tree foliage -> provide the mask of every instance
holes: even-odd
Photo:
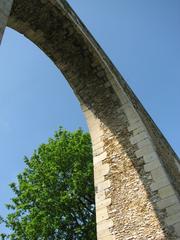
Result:
[[[61,128],[55,133],[54,138],[49,139],[48,144],[43,144],[35,151],[30,159],[25,157],[26,166],[23,172],[18,175],[18,184],[13,183],[9,185],[13,191],[15,196],[7,206],[11,212],[4,221],[7,227],[11,230],[9,236],[1,234],[1,239],[22,240],[91,240],[96,239],[95,220],[94,186],[93,181],[92,153],[92,149],[90,137],[88,133],[83,133],[81,129],[72,133]]]

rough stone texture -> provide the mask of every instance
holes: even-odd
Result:
[[[7,22],[10,12],[13,0],[0,0],[0,43],[3,35],[3,33],[5,28],[7,24]]]
[[[180,191],[180,167],[178,158],[130,88],[116,69],[67,3],[63,0],[14,0],[14,2],[8,24],[11,27],[22,33],[46,53],[65,76],[80,101],[88,123],[93,145],[95,186],[96,192],[96,211],[98,240],[124,240],[137,239],[141,240],[150,239],[154,240],[179,239],[180,207],[179,195]]]

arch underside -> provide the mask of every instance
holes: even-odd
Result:
[[[54,63],[62,71],[80,102],[88,123],[93,144],[95,185],[96,189],[96,207],[98,240],[107,239],[127,239],[133,236],[133,239],[178,239],[178,229],[180,225],[180,203],[179,199],[180,187],[179,159],[174,152],[130,88],[94,39],[67,3],[63,0],[14,0],[10,16],[8,22],[8,26],[23,34],[38,46]]]

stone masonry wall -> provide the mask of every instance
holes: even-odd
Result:
[[[124,80],[68,4],[63,0],[14,0],[14,2],[8,24],[11,27],[22,33],[43,50],[63,73],[80,101],[88,123],[93,145],[95,186],[96,192],[96,212],[98,240],[128,240],[132,239],[142,240],[149,239],[153,240],[180,239],[180,203],[178,186],[179,176],[179,162],[178,158]]]

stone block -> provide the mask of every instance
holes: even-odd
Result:
[[[102,137],[93,138],[91,135],[91,138],[93,145],[100,144],[102,141]]]
[[[135,136],[141,133],[146,132],[147,132],[146,128],[144,126],[140,126],[140,127],[134,130],[133,131],[133,136]],[[128,129],[129,131],[129,126]]]
[[[109,164],[97,164],[99,165],[95,164],[94,166],[94,170],[95,178],[98,177],[100,177],[108,174],[110,169],[109,166]]]
[[[94,129],[98,129],[99,130],[100,125],[100,121],[92,115],[88,117],[86,117],[86,118],[88,125],[88,126],[90,130],[90,131]]]
[[[117,94],[119,98],[122,105],[125,104],[129,103],[129,100],[127,96],[124,92],[120,85],[118,83],[118,90],[117,87],[117,84],[112,83],[112,84],[115,88],[116,90],[117,89],[116,91]]]
[[[144,140],[145,139],[149,138],[149,136],[145,130],[144,132],[140,132],[142,133],[135,135],[137,136],[133,136],[130,138],[130,142],[133,144],[139,143],[140,142]]]
[[[149,163],[153,161],[160,161],[158,156],[156,152],[154,151],[153,150],[150,154],[146,153],[148,154],[144,154],[143,158],[145,163]]]
[[[170,184],[169,180],[166,176],[165,178],[159,179],[159,181],[157,181],[151,184],[150,187],[152,191],[155,191],[162,188],[163,187],[164,187]]]
[[[157,168],[152,170],[151,173],[152,177],[155,182],[162,178],[165,178],[167,176],[164,168],[163,167],[159,167]]]
[[[97,177],[99,176],[95,177],[97,176],[94,176],[94,183],[96,187],[99,183],[101,183],[105,181],[105,177],[103,176]]]
[[[159,160],[157,159],[154,161],[148,162],[148,163],[144,165],[144,168],[145,172],[149,172],[161,166],[161,164]]]
[[[159,209],[163,209],[175,204],[176,203],[178,203],[178,199],[176,195],[173,195],[169,197],[161,200],[158,202],[157,201],[157,205]]]
[[[152,140],[151,142],[150,138],[145,138],[147,139],[144,139],[141,141],[137,143],[138,148],[140,149],[145,146],[152,146]]]
[[[90,132],[91,134],[92,141],[93,141],[98,138],[102,137],[104,133],[103,132],[102,130],[98,130],[94,129],[96,130]]]
[[[106,159],[107,155],[106,151],[105,153],[104,151],[103,153],[97,156],[95,156],[93,160],[94,164],[95,165],[100,162]]]
[[[170,185],[164,187],[158,190],[160,191],[158,193],[161,198],[162,199],[163,199],[175,194],[174,188]]]
[[[174,161],[177,168],[180,173],[180,160],[176,158],[174,158]]]
[[[142,122],[143,121],[140,121],[139,119],[133,122],[131,121],[129,128],[128,126],[128,130],[129,132],[133,131],[134,133],[134,130],[139,131],[139,128],[140,130],[143,126],[144,128],[144,126]]]
[[[6,26],[7,22],[11,7],[12,3],[12,0],[0,0],[0,44],[3,36],[4,30]]]
[[[166,224],[168,225],[172,225],[178,223],[180,223],[180,212],[177,213],[166,218],[165,219]]]
[[[87,118],[86,116],[87,124],[88,122],[88,127],[91,133],[91,130],[96,129],[98,129],[99,131],[100,126],[100,122],[98,121],[99,120],[92,117]]]
[[[101,201],[99,201],[96,205],[96,209],[98,209],[112,205],[111,204],[111,198],[106,198],[108,199],[105,199]]]
[[[145,146],[144,146],[140,149],[135,152],[135,153],[137,157],[138,158],[144,156],[142,155],[146,155],[154,153],[154,149],[152,145],[147,145]]]
[[[86,108],[82,107],[82,104],[81,106],[82,110],[85,115],[87,119],[92,117],[95,121],[96,119],[96,118],[92,111],[90,110],[86,107],[84,107]]]
[[[97,186],[98,188],[98,192],[99,192],[103,191],[111,186],[110,180],[107,180],[103,182],[98,184]]]
[[[177,223],[173,226],[175,230],[177,236],[180,237],[180,222]]]
[[[3,10],[4,13],[7,17],[9,15],[13,0],[0,0],[0,9]]]
[[[99,148],[95,150],[93,148],[93,156],[97,156],[103,153],[104,152],[104,148],[102,147],[100,148]]]
[[[103,237],[109,236],[111,234],[109,229],[106,229],[102,231],[97,233],[98,237],[98,240]]]
[[[128,119],[131,118],[132,118],[133,115],[135,117],[134,120],[137,116],[139,120],[139,117],[136,111],[133,106],[129,101],[128,103],[124,104],[123,104],[122,108],[123,108],[126,115],[127,115]]]
[[[95,196],[96,205],[97,203],[98,205],[101,201],[105,200],[106,196],[105,197],[105,192],[103,191],[99,192],[97,192]]]
[[[173,215],[178,212],[180,212],[180,203],[177,203],[173,205],[166,208],[166,211],[168,216]]]
[[[97,231],[100,235],[102,232],[103,231],[107,230],[112,227],[113,227],[113,221],[110,219],[106,220],[105,220],[97,224]]]
[[[5,25],[6,27],[7,18],[2,12],[0,9],[0,30],[2,34],[4,31]]]
[[[95,151],[104,147],[104,145],[103,141],[98,142],[97,144],[93,144],[93,152],[95,152]]]
[[[3,32],[4,32],[0,27],[0,42],[1,44],[1,40],[3,36]]]
[[[110,235],[97,239],[99,240],[115,240],[115,236],[110,234]]]
[[[96,222],[98,223],[109,218],[108,214],[107,207],[103,207],[105,208],[100,208],[99,210],[99,207],[96,211]]]

